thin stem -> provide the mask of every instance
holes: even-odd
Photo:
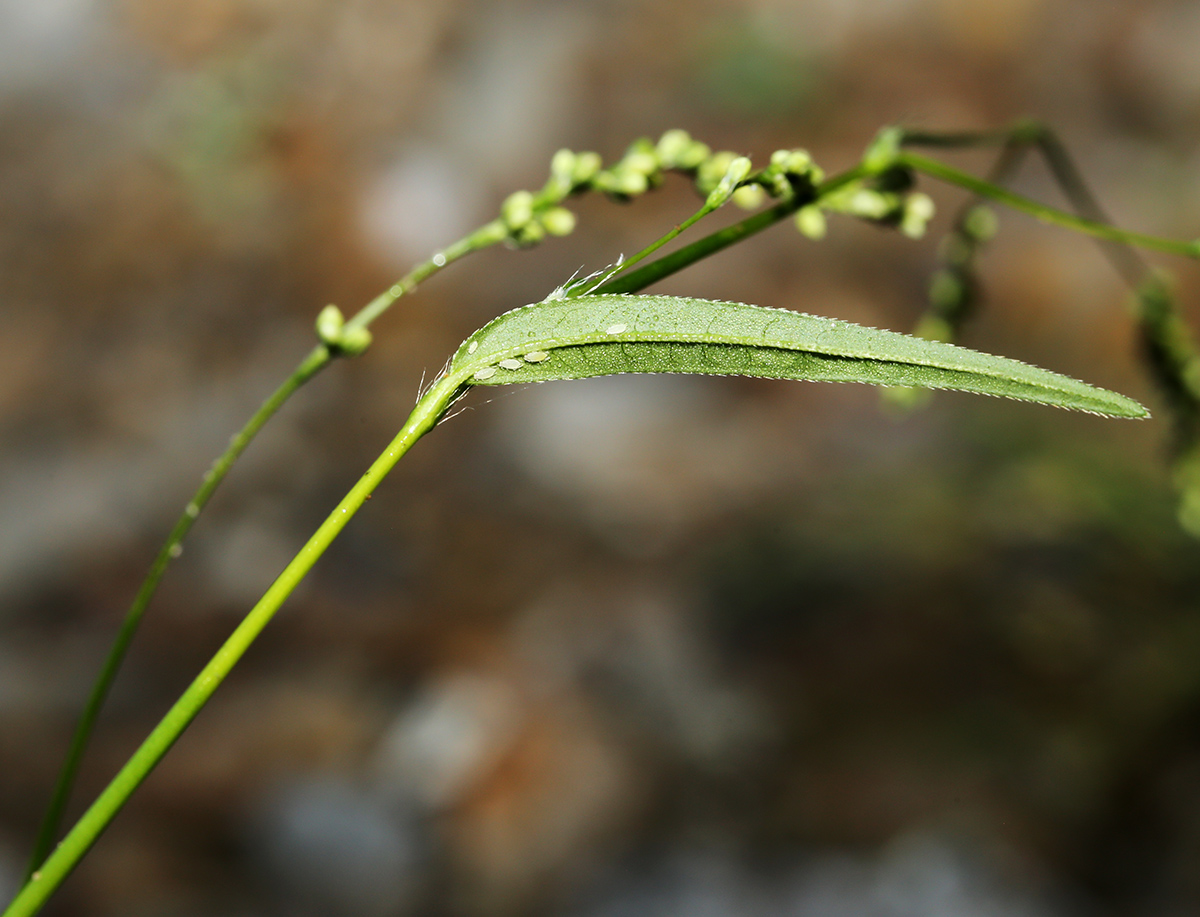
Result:
[[[180,555],[181,543],[223,479],[261,429],[300,387],[327,367],[339,353],[321,343],[308,354],[285,381],[256,411],[243,428],[231,438],[229,447],[213,464],[161,547],[124,618],[74,730],[64,763],[39,828],[25,876],[27,880],[41,865],[54,845],[71,792],[96,722],[146,610],[171,560]],[[493,220],[417,266],[346,322],[346,328],[367,328],[403,295],[412,292],[418,284],[448,265],[503,238],[503,223]]]
[[[346,322],[346,328],[366,328],[384,313],[401,296],[410,293],[422,282],[445,267],[467,255],[503,240],[508,233],[503,221],[497,219],[486,224],[434,255],[429,259],[411,270],[406,276],[370,302]]]
[[[332,361],[331,351],[323,345],[318,345],[298,366],[289,377],[259,408],[205,475],[202,483],[176,522],[158,553],[123,621],[78,722],[50,802],[40,826],[26,874],[27,880],[42,863],[54,845],[75,778],[100,711],[142,618],[171,560],[179,554],[181,543],[223,478],[258,432],[295,391]]]
[[[1121,230],[1108,224],[1078,216],[1050,207],[935,160],[910,152],[902,152],[897,155],[897,163],[951,184],[964,188],[980,196],[993,200],[1030,215],[1043,222],[1078,231],[1096,238],[1189,258],[1200,258],[1200,245],[1197,241],[1185,242]]]
[[[677,237],[704,217],[718,209],[707,202],[691,216],[630,258],[613,267],[605,276],[601,282],[590,289],[591,292],[599,291],[608,292],[607,287],[618,275],[623,274],[635,265]],[[577,295],[583,295],[590,290],[581,286]],[[648,284],[643,284],[639,289]]]
[[[802,207],[812,203],[867,174],[862,167],[858,166],[831,178],[819,185],[811,198],[797,195],[730,226],[725,227],[639,269],[612,279],[591,291],[596,294],[634,293],[698,261],[764,230],[793,214]]]
[[[988,180],[994,185],[1001,185],[1016,168],[1025,151],[1033,147],[1041,154],[1057,184],[1077,215],[1097,223],[1111,224],[1111,220],[1091,191],[1065,145],[1051,128],[1038,122],[1024,121],[1005,131],[947,133],[906,130],[902,133],[901,145],[950,148],[990,146],[1002,143],[1005,149]],[[1150,268],[1130,245],[1099,238],[1101,250],[1117,272],[1136,291]]]
[[[37,912],[75,867],[129,798],[176,741],[295,588],[387,474],[418,439],[431,429],[454,395],[459,382],[444,378],[420,400],[399,434],[334,509],[111,782],[4,911],[3,917],[27,917]]]

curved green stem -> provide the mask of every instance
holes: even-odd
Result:
[[[27,917],[37,912],[73,869],[132,794],[165,755],[298,584],[396,463],[436,422],[455,395],[461,381],[443,378],[420,400],[400,432],[321,525],[98,798],[20,891],[2,917]]]
[[[202,483],[171,530],[154,561],[123,621],[79,719],[49,805],[42,819],[25,877],[29,878],[43,862],[54,844],[70,793],[95,723],[144,613],[170,561],[178,555],[181,543],[223,478],[258,432],[296,390],[315,375],[332,360],[331,352],[322,344],[309,353],[288,378],[259,408],[205,475]]]
[[[935,160],[910,152],[900,152],[897,156],[897,163],[1003,204],[1046,223],[1078,231],[1096,238],[1189,258],[1200,258],[1200,241],[1185,242],[1121,230],[1109,224],[1078,216],[1050,207]]]
[[[123,620],[75,728],[50,800],[38,830],[25,875],[26,881],[39,868],[55,843],[78,771],[101,710],[147,608],[171,560],[179,555],[182,541],[221,482],[255,436],[296,391],[333,361],[340,354],[321,343],[299,363],[288,378],[258,409],[241,430],[231,438],[229,447],[213,464],[162,545]],[[451,263],[503,238],[503,223],[492,221],[417,266],[345,323],[347,328],[369,326],[402,296],[414,290],[418,284]]]

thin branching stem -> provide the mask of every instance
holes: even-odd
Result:
[[[1078,216],[1098,223],[1111,224],[1111,220],[1087,185],[1081,172],[1059,137],[1051,128],[1038,122],[1024,121],[1005,131],[941,133],[904,129],[900,144],[907,146],[958,148],[1003,145],[1003,150],[988,179],[995,186],[1005,185],[1030,148],[1040,153],[1060,189]],[[1149,267],[1131,245],[1103,238],[1098,241],[1103,252],[1119,275],[1135,290],[1144,279]]]
[[[955,185],[1029,215],[1042,222],[1074,230],[1099,239],[1126,244],[1149,250],[1191,258],[1200,259],[1200,244],[1195,241],[1186,242],[1122,230],[1109,224],[1077,216],[1043,204],[933,159],[910,152],[900,152],[897,156],[897,163],[947,183]]]

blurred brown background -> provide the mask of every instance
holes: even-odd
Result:
[[[889,417],[870,388],[684,378],[630,377],[484,393],[404,460],[69,882],[48,912],[64,915],[791,915],[795,917],[1200,914],[1200,550],[1177,530],[1164,461],[1168,424],[1118,422],[951,394],[906,420]],[[226,438],[312,344],[312,319],[327,301],[353,311],[413,263],[492,215],[510,190],[539,187],[556,148],[595,149],[612,161],[633,138],[677,127],[761,162],[777,147],[807,146],[827,171],[848,167],[883,123],[982,129],[1032,115],[1059,128],[1117,221],[1182,239],[1200,235],[1200,5],[1191,0],[701,0],[684,4],[330,0],[0,0],[0,899],[14,886],[85,691],[159,541]],[[291,403],[231,475],[164,583],[104,717],[73,811],[100,788],[405,417],[425,376],[480,322],[639,248],[695,208],[693,191],[675,179],[631,206],[580,198],[576,234],[529,251],[492,250],[447,270],[382,320],[367,356],[332,368]],[[1161,405],[1138,366],[1123,288],[1089,241],[1001,212],[1001,234],[983,260],[988,303],[964,343],[1036,362]],[[816,245],[784,225],[661,284],[660,290],[797,308],[903,330],[914,323],[956,193],[931,187],[942,213],[923,242],[842,220]],[[1168,262],[1194,324],[1200,316],[1200,270]],[[1030,164],[1017,187],[1058,203],[1044,170]],[[986,170],[986,155],[958,155],[959,165]]]

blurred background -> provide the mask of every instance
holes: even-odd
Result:
[[[920,413],[896,418],[869,387],[636,376],[480,393],[400,464],[46,911],[57,915],[432,915],[926,917],[1200,914],[1200,546],[1175,525],[1162,405],[1139,366],[1125,290],[1090,241],[1005,212],[982,264],[987,302],[963,340],[1142,398],[1161,418],[1134,424],[961,395],[939,395]],[[160,541],[226,439],[313,344],[312,319],[330,301],[351,313],[417,261],[491,217],[511,190],[540,187],[556,148],[595,149],[612,162],[634,138],[676,127],[762,163],[776,147],[807,147],[828,172],[851,166],[882,124],[988,129],[1028,115],[1057,126],[1118,223],[1181,239],[1200,236],[1200,5],[1190,0],[696,0],[690,3],[329,0],[0,0],[0,899],[12,893],[86,690]],[[103,718],[71,814],[95,795],[408,414],[420,384],[479,323],[642,247],[697,206],[688,182],[674,178],[630,206],[581,197],[577,233],[526,251],[488,250],[438,275],[379,322],[365,357],[335,365],[294,399],[235,468],[162,585]],[[928,186],[941,211],[924,241],[841,219],[815,244],[784,224],[660,284],[657,290],[789,307],[906,331],[917,319],[958,192]],[[1200,269],[1158,259],[1175,274],[1185,311],[1200,321]],[[1059,204],[1045,170],[1031,162],[1016,187]],[[988,155],[956,154],[955,164],[982,172]]]

